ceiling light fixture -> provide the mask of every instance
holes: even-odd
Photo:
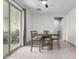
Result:
[[[42,4],[46,5],[47,3],[47,1],[46,0],[42,0]]]
[[[46,8],[48,8],[48,5],[47,0],[39,0],[41,1],[43,5],[45,5]]]

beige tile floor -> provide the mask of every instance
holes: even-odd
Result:
[[[67,43],[68,42],[61,41],[61,49],[58,49],[57,45],[56,47],[55,45],[53,50],[42,50],[41,53],[39,52],[38,47],[34,47],[33,50],[33,52],[30,51],[30,46],[26,46],[19,49],[5,59],[76,59],[76,47],[73,46]]]
[[[8,53],[9,48],[8,44],[3,44],[3,53],[4,55]],[[20,47],[20,43],[15,43],[17,44],[10,44],[10,46],[11,50],[12,50],[18,47],[19,45]]]

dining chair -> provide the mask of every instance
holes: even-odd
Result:
[[[37,31],[31,31],[31,51],[32,53],[32,48],[35,47],[39,47],[39,51],[41,52],[41,37],[38,36]]]
[[[44,46],[48,46],[49,49],[50,43],[49,31],[44,31],[43,34],[42,46],[42,51]]]
[[[60,49],[60,33],[62,32],[58,31],[57,34],[52,34],[51,37],[52,42],[51,40],[52,44],[52,46],[51,49],[55,43],[56,46],[57,45]],[[55,42],[54,43],[54,41],[55,41]],[[56,44],[56,43],[57,43],[58,44]]]

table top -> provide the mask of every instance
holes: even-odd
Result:
[[[59,34],[45,34],[47,35],[43,34],[38,34],[36,35],[47,36],[57,36]]]

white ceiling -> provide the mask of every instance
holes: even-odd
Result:
[[[48,8],[45,8],[43,4],[42,6],[42,2],[41,4],[40,0],[17,0],[17,2],[18,2],[24,6],[24,7],[29,9],[30,11],[34,12],[43,13],[47,13],[60,14],[65,14],[71,10],[72,8],[76,7],[76,0],[47,0],[48,2]],[[41,8],[41,11],[38,11],[37,8]]]

